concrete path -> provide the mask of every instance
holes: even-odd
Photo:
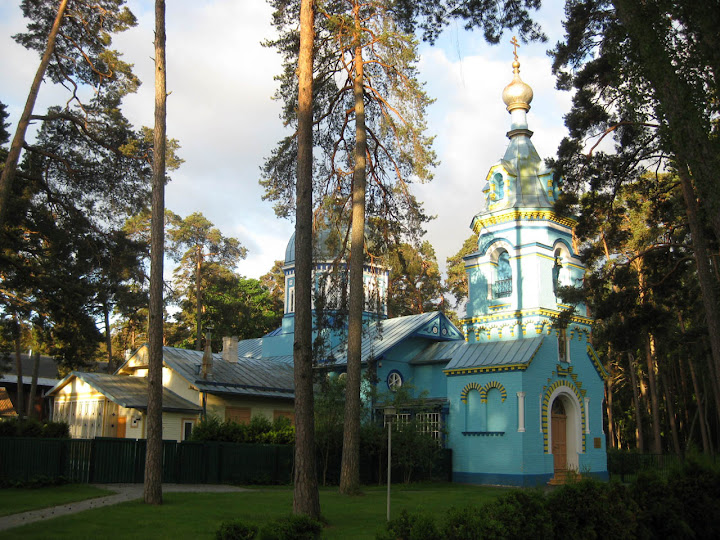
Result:
[[[112,495],[90,499],[48,508],[0,517],[0,532],[5,530],[35,522],[106,506],[128,501],[139,499],[143,497],[143,484],[95,484],[96,487],[117,492]],[[211,485],[199,484],[195,485],[183,484],[163,484],[163,492],[242,492],[251,490],[228,485]]]

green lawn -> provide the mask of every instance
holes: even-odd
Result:
[[[106,507],[29,525],[0,533],[0,538],[49,538],[96,539],[111,535],[113,539],[162,538],[177,540],[185,538],[213,538],[218,527],[225,520],[240,519],[261,524],[268,520],[289,514],[292,506],[292,490],[287,488],[266,490],[258,489],[244,493],[165,493],[163,506],[152,507],[137,501]],[[386,493],[383,487],[366,487],[362,496],[348,497],[339,495],[336,488],[321,489],[321,509],[328,524],[324,534],[324,538],[374,538],[375,534],[384,524],[386,511]],[[425,484],[421,485],[396,486],[392,495],[392,511],[395,516],[403,509],[438,514],[453,506],[461,507],[470,504],[479,504],[505,493],[508,489],[450,484]]]
[[[0,489],[0,516],[2,516],[50,507],[102,496],[112,495],[114,492],[88,485],[76,484],[55,486],[33,489],[20,488]]]

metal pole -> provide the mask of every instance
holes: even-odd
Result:
[[[388,446],[387,469],[387,521],[391,520],[390,519],[390,504],[391,482],[391,421],[388,420]]]

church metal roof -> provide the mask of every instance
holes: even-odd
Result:
[[[502,367],[506,368],[511,367],[522,369],[528,366],[543,343],[544,336],[529,338],[499,341],[488,343],[473,343],[463,342],[451,351],[452,355],[444,371],[449,372],[461,372],[465,370]]]
[[[142,377],[128,376],[86,372],[72,372],[47,393],[52,394],[67,384],[73,375],[91,386],[112,401],[124,407],[142,410],[146,410],[148,403],[148,383],[146,378]],[[163,388],[162,403],[162,410],[168,412],[180,412],[197,413],[201,411],[201,407],[179,396],[166,388]]]
[[[421,314],[401,317],[372,322],[363,331],[361,346],[361,361],[366,362],[372,358],[379,358],[393,347],[405,339],[414,336],[424,337],[436,340],[461,340],[461,334],[441,312],[429,312]],[[331,355],[337,364],[345,364],[347,360],[347,343],[343,343],[331,350]]]

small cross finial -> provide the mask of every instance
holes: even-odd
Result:
[[[516,62],[518,60],[517,49],[520,45],[518,42],[516,37],[514,35],[510,42],[513,45],[514,49],[514,58]]]

